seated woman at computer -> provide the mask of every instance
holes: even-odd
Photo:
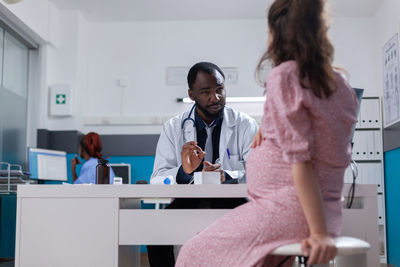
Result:
[[[71,167],[74,184],[83,184],[96,183],[96,167],[98,163],[98,159],[102,159],[102,143],[99,135],[94,132],[90,132],[81,139],[78,152],[81,158],[83,158],[85,161],[80,170],[79,177],[76,173],[76,165],[81,163],[76,153],[75,157],[71,161]],[[110,166],[110,183],[112,184],[115,175],[113,171]]]

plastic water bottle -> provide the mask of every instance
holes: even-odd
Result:
[[[157,176],[152,178],[150,182],[150,184],[161,185],[166,185],[175,184],[175,180],[172,175],[167,175],[169,176]]]

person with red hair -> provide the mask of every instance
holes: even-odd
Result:
[[[82,166],[79,176],[76,173],[76,165],[81,163],[77,154],[71,161],[71,167],[73,179],[74,184],[92,184],[96,183],[96,167],[98,163],[98,160],[102,158],[102,143],[99,135],[94,132],[90,132],[81,139],[78,152],[81,158],[82,158],[86,161]],[[115,175],[111,167],[110,170],[110,184],[112,184]]]

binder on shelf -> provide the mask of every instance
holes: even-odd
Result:
[[[381,225],[385,224],[384,211],[384,202],[383,195],[379,194],[377,198],[378,198],[378,221],[379,225]]]
[[[363,99],[362,102],[360,109],[360,121],[359,128],[380,128],[381,121],[380,118],[380,109],[379,98],[373,98],[371,99]]]
[[[381,107],[380,103],[379,98],[378,99],[374,99],[375,101],[373,103],[373,107],[372,111],[373,111],[372,115],[373,127],[380,128],[381,126]]]
[[[369,131],[364,131],[366,139],[366,149],[367,153],[366,154],[366,158],[364,159],[370,160],[374,160],[375,158],[375,152],[374,141],[374,137],[373,132]]]
[[[380,159],[381,159],[383,153],[382,149],[383,149],[382,139],[382,135],[381,131],[377,130],[372,132],[374,136],[374,150],[375,158],[379,160]]]
[[[376,176],[376,172],[375,169],[377,168],[376,163],[369,163],[365,165],[365,172],[367,176],[367,181],[365,181],[369,184],[373,184],[377,185],[381,182],[379,182],[379,177]]]
[[[375,108],[376,99],[367,99],[366,103],[368,104],[366,105],[367,111],[367,115],[365,119],[366,121],[366,127],[369,128],[373,128],[375,124],[373,118],[375,117],[374,114],[375,114],[377,110]]]
[[[368,132],[366,131],[360,131],[359,134],[359,140],[360,160],[368,160],[369,158],[368,154],[369,150],[369,143]]]
[[[360,110],[357,117],[356,128],[361,128],[361,110]]]
[[[366,128],[369,126],[367,126],[368,108],[369,104],[368,99],[363,99],[361,103],[360,110],[360,128]]]
[[[352,152],[353,156],[353,159],[357,160],[361,160],[362,158],[361,143],[362,145],[362,132],[360,131],[355,131],[354,136],[354,143]]]
[[[374,163],[374,169],[373,171],[375,179],[377,186],[378,193],[383,193],[384,191],[384,179],[383,174],[382,163],[380,162],[378,163]]]
[[[381,160],[382,152],[382,135],[380,130],[375,130],[367,131],[356,131],[354,137],[353,155],[353,159],[358,160]]]
[[[357,151],[358,140],[357,135],[358,137],[358,133],[356,130],[353,137],[352,150],[352,159],[357,160],[356,149]]]
[[[382,163],[380,162],[367,162],[369,163],[364,163],[360,164],[363,174],[366,178],[365,183],[368,184],[376,184],[378,193],[379,193],[383,192],[383,184],[382,167]]]
[[[375,184],[377,187],[377,192],[382,194],[384,189],[383,182],[382,167],[382,163],[380,162],[359,162],[358,164],[357,162],[358,171],[358,175],[356,179],[356,183],[359,184]],[[344,178],[344,182],[347,183],[352,183],[353,179],[352,172],[350,166],[345,170]]]

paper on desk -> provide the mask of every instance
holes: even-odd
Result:
[[[194,175],[194,184],[221,184],[221,176],[220,172],[195,172]]]

